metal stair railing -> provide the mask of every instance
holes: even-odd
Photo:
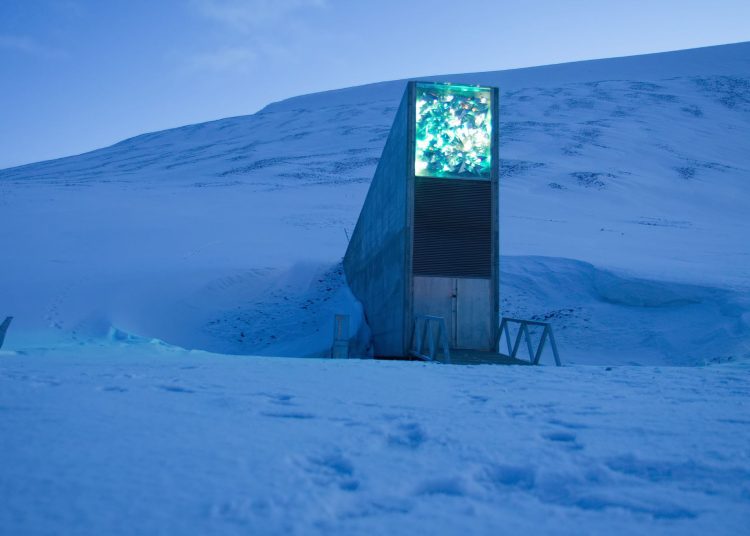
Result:
[[[415,318],[414,330],[412,336],[412,347],[410,354],[413,356],[426,361],[435,361],[438,355],[438,350],[441,349],[446,363],[450,363],[451,359],[448,341],[448,334],[444,318],[435,316],[426,315],[422,315]],[[426,341],[427,353],[423,352]]]
[[[496,347],[501,355],[500,347],[501,341],[504,335],[508,349],[508,357],[516,359],[519,351],[522,339],[524,339],[527,347],[529,358],[529,362],[533,365],[538,365],[547,339],[549,339],[556,366],[561,366],[561,362],[551,324],[544,322],[525,320],[503,317],[501,321],[498,335],[498,339]],[[528,326],[541,326],[544,328],[536,351],[534,352]],[[508,325],[511,323],[520,324],[514,343],[511,346],[511,337]]]

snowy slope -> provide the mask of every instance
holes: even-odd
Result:
[[[0,498],[0,532],[10,535],[253,534],[382,534],[699,535],[745,535],[750,524],[750,474],[748,404],[750,387],[748,363],[708,367],[465,367],[367,360],[248,358],[160,349],[156,344],[102,353],[94,348],[0,359]]]
[[[5,345],[12,349],[95,343],[132,334],[190,348],[237,354],[319,355],[327,350],[333,312],[359,313],[338,268],[405,83],[398,81],[298,97],[271,105],[256,114],[143,135],[92,153],[0,171],[0,242],[3,246],[3,276],[0,280],[0,313],[17,317]],[[433,79],[501,86],[501,230],[503,313],[553,319],[566,362],[691,364],[736,359],[750,354],[750,253],[747,181],[750,165],[750,42],[688,51],[497,72],[442,76]]]
[[[750,170],[750,43],[687,51],[436,79],[501,85],[501,233],[503,314],[553,321],[566,367],[447,366],[409,362],[240,357],[204,352],[304,356],[326,353],[335,311],[362,316],[346,285],[339,265],[404,86],[403,80],[304,96],[273,104],[258,114],[149,134],[83,155],[0,171],[0,316],[15,315],[0,361],[0,534],[660,534],[742,534],[750,523],[750,422],[747,417],[750,391],[750,249],[747,181]]]

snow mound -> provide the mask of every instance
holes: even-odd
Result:
[[[618,364],[704,365],[750,358],[750,298],[749,294],[712,287],[644,279],[597,268],[591,264],[568,259],[533,257],[502,257],[501,262],[501,286],[503,310],[507,316],[551,322],[565,363]]]

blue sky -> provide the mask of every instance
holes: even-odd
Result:
[[[444,73],[482,71],[671,50],[750,40],[750,3],[746,0],[628,0],[507,1],[287,0],[0,0],[0,168],[87,151],[142,133],[225,117],[253,113],[268,103],[299,94],[371,82]]]

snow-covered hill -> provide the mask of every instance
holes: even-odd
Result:
[[[362,318],[342,274],[340,263],[404,86],[403,80],[299,97],[271,105],[257,114],[139,136],[108,148],[65,159],[0,170],[0,317],[16,315],[0,357],[0,534],[401,534],[532,533],[545,534],[739,534],[750,522],[747,400],[750,392],[750,214],[750,43],[687,51],[490,73],[441,76],[436,79],[501,86],[501,249],[503,314],[552,320],[564,362],[603,366],[534,367],[462,366],[366,360],[253,358],[211,354],[324,355],[329,345],[335,311]],[[730,361],[719,367],[664,367]]]
[[[395,81],[298,97],[270,105],[259,113],[139,136],[90,153],[0,171],[0,242],[3,251],[0,284],[0,314],[16,315],[6,346],[12,350],[154,337],[182,347],[238,354],[315,355],[327,351],[334,312],[359,313],[338,267],[405,84]],[[501,86],[501,230],[503,314],[553,319],[566,362],[692,364],[741,358],[750,354],[750,227],[748,181],[750,174],[750,42],[685,51],[497,72],[439,76],[432,79]]]

